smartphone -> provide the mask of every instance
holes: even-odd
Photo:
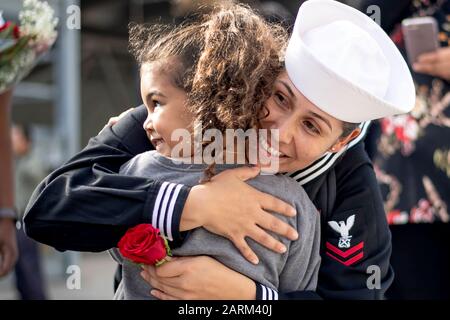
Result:
[[[439,47],[438,34],[438,28],[436,19],[432,17],[418,17],[414,18],[410,18],[402,20],[402,27],[405,43],[406,51],[410,65],[416,62],[418,56],[424,53],[436,51]]]

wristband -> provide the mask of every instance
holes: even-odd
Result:
[[[15,209],[13,208],[0,208],[0,218],[6,218],[17,219],[17,213]]]

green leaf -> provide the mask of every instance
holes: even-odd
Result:
[[[157,267],[165,263],[167,261],[164,259],[161,260],[156,262],[155,265]]]
[[[165,245],[167,254],[168,256],[172,256],[171,250],[167,239],[163,236],[161,234],[161,236],[164,240]]]

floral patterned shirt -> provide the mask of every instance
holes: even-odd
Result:
[[[374,161],[377,178],[380,184],[384,199],[385,209],[389,224],[445,222],[449,222],[450,185],[450,84],[445,80],[419,74],[414,74],[417,98],[414,110],[408,114],[385,118],[380,121],[382,134],[378,142],[378,154]],[[437,19],[439,27],[439,38],[442,48],[450,45],[450,0],[413,0],[412,5],[413,16],[432,16]],[[404,51],[401,29],[398,25],[391,36],[396,43],[400,49]]]

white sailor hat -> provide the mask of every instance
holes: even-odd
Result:
[[[332,0],[310,0],[303,3],[300,7],[286,52],[285,61],[288,76],[299,91],[309,100],[325,112],[342,121],[357,123],[411,111],[415,104],[415,89],[411,74],[403,57],[389,37],[378,24],[366,15],[351,7]]]

